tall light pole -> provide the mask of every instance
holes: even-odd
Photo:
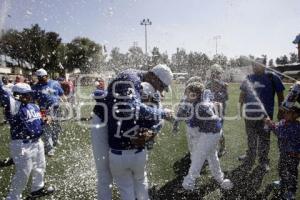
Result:
[[[221,39],[221,35],[217,35],[212,38],[216,41],[216,56],[218,53],[218,40]]]
[[[144,19],[140,22],[140,26],[141,25],[145,26],[145,53],[147,56],[147,27],[148,25],[152,25],[152,22],[148,19]]]

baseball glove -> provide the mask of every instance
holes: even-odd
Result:
[[[149,129],[145,128],[140,128],[137,135],[136,134],[136,138],[131,139],[132,144],[136,146],[136,148],[141,148],[145,147],[145,144],[149,141],[153,139],[156,135],[154,132]]]

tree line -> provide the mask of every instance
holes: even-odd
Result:
[[[242,57],[236,58],[228,58],[223,54],[214,55],[211,59],[205,53],[197,52],[188,52],[182,48],[177,48],[176,52],[170,56],[165,52],[160,52],[159,47],[154,47],[149,54],[145,54],[140,46],[134,45],[130,47],[127,52],[122,53],[118,47],[115,47],[108,53],[105,46],[97,43],[85,37],[77,37],[68,43],[62,43],[62,40],[58,33],[44,31],[37,23],[29,28],[25,28],[21,31],[10,29],[3,33],[0,39],[0,53],[9,56],[19,62],[27,62],[33,64],[35,70],[42,67],[50,72],[54,72],[64,74],[64,72],[70,72],[75,68],[79,68],[82,73],[90,73],[101,72],[105,70],[112,70],[118,72],[126,68],[147,69],[159,63],[168,64],[174,72],[186,72],[193,75],[203,76],[212,64],[217,63],[223,66],[238,67],[250,65],[250,61]],[[297,54],[291,53],[289,58],[285,55],[280,57],[275,60],[276,64],[285,64],[292,63],[297,61]],[[268,63],[270,66],[274,66],[272,58]],[[250,54],[249,59],[255,59]],[[262,55],[266,60],[268,56]]]

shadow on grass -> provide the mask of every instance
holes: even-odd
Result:
[[[222,198],[220,198],[225,200],[236,199],[265,199],[269,192],[267,191],[261,193],[257,191],[259,191],[262,185],[262,182],[266,172],[262,167],[258,166],[251,171],[253,172],[247,171],[243,165],[241,165],[232,171],[228,173],[226,177],[230,179],[233,183],[234,185],[233,189],[232,189],[228,191],[222,190]]]
[[[251,171],[247,171],[242,165],[229,172],[225,173],[227,178],[228,178],[232,181],[234,185],[233,189],[227,191],[221,189],[221,200],[250,199],[267,199],[267,198],[273,190],[271,184],[266,187],[264,191],[260,192],[259,191],[262,185],[262,182],[266,172],[264,169],[258,166]],[[210,193],[221,187],[211,178],[206,185],[201,184],[195,191],[189,192],[185,192],[181,185],[183,181],[183,177],[187,175],[189,169],[190,163],[190,158],[189,153],[182,158],[174,163],[173,168],[176,177],[172,180],[166,183],[165,185],[158,189],[154,188],[151,189],[150,192],[151,199],[156,200],[176,200],[187,199],[192,200],[201,199]],[[201,174],[205,174],[207,164],[202,168]]]
[[[156,200],[197,200],[201,199],[208,194],[213,191],[218,187],[214,180],[210,180],[206,185],[200,185],[200,188],[198,188],[191,192],[186,192],[182,187],[183,178],[188,172],[191,161],[190,160],[190,155],[186,154],[184,157],[174,163],[173,168],[174,172],[177,176],[172,180],[168,182],[163,186],[157,190],[153,187],[150,191],[150,195],[151,199]],[[203,167],[201,174],[205,173],[206,171],[205,167]]]

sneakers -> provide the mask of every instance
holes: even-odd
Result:
[[[56,150],[52,149],[45,154],[50,157],[54,156],[55,152],[55,151]]]
[[[269,172],[270,170],[270,166],[267,164],[261,164],[260,166],[265,172]]]
[[[62,142],[59,140],[58,140],[52,145],[57,146],[62,146]]]
[[[49,195],[53,193],[54,193],[55,190],[54,187],[51,186],[47,188],[44,187],[36,191],[32,192],[31,193],[29,197],[29,199],[32,199],[44,196]]]
[[[242,155],[238,157],[238,160],[241,161],[245,160],[247,156],[245,155],[247,154],[243,155]]]
[[[194,180],[190,177],[186,176],[185,178],[184,176],[184,182],[183,180],[182,187],[186,190],[187,190],[191,191],[195,189],[195,180]]]
[[[281,184],[280,180],[276,180],[278,181],[274,181],[272,184],[272,186],[275,190],[279,190],[281,188]]]
[[[225,179],[220,183],[220,187],[225,190],[229,190],[233,188],[233,184],[229,179]]]
[[[7,167],[13,165],[14,165],[13,159],[11,158],[7,158],[3,160],[0,160],[0,168],[3,167]]]
[[[227,152],[225,149],[223,150],[218,152],[218,157],[220,158],[226,154]]]

